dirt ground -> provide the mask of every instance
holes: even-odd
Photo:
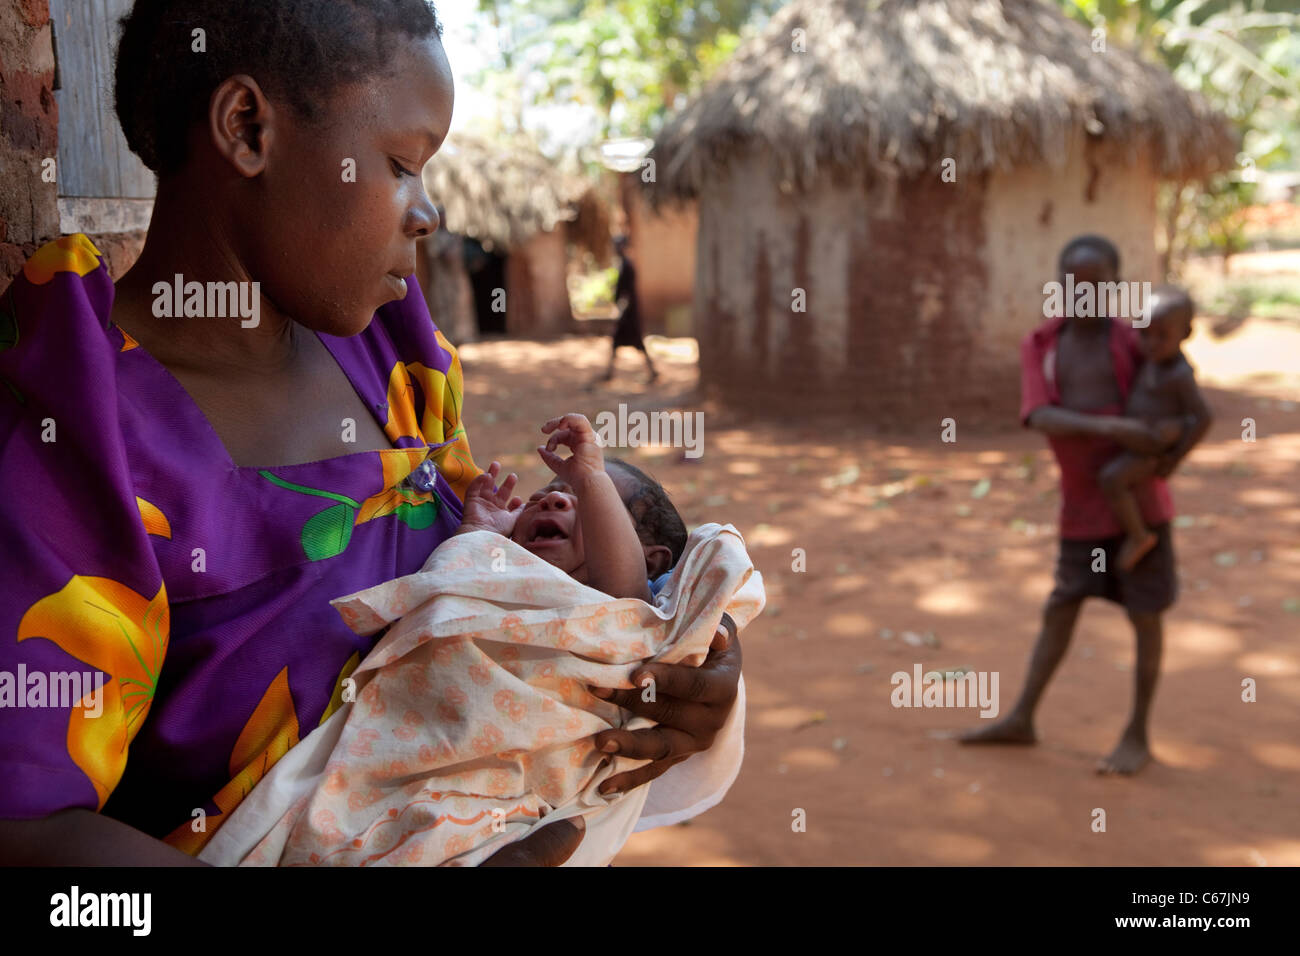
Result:
[[[1300,325],[1251,318],[1217,339],[1203,319],[1186,348],[1217,415],[1213,430],[1173,482],[1182,597],[1166,619],[1165,658],[1152,727],[1156,763],[1132,780],[1097,777],[1094,762],[1115,744],[1130,706],[1134,646],[1125,616],[1113,606],[1091,601],[1038,717],[1040,744],[1033,748],[962,748],[951,735],[983,722],[975,710],[894,709],[890,702],[892,672],[965,667],[998,672],[1004,713],[1018,692],[1051,578],[1058,501],[1054,464],[1041,437],[1017,429],[941,442],[938,434],[883,438],[855,423],[758,423],[696,401],[693,339],[651,340],[663,378],[646,388],[638,355],[624,349],[615,382],[587,391],[607,359],[608,340],[576,337],[553,343],[502,341],[463,346],[467,421],[477,461],[499,458],[531,489],[548,480],[534,452],[541,420],[563,411],[682,408],[705,411],[704,457],[691,461],[678,450],[654,448],[620,452],[661,478],[689,524],[721,520],[740,528],[767,586],[768,609],[742,636],[748,704],[745,762],[724,803],[688,824],[635,835],[616,862],[627,865],[947,864],[1300,865],[1300,649]],[[794,548],[806,550],[806,573],[791,570]],[[1257,682],[1257,702],[1242,702],[1246,677]],[[1242,441],[1244,418],[1255,420],[1256,442]],[[1106,810],[1106,832],[1092,830],[1095,808]],[[791,828],[796,809],[806,812],[806,833]]]

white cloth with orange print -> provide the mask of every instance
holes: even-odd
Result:
[[[588,830],[568,865],[603,865],[613,858],[633,831],[678,822],[717,804],[735,779],[743,753],[744,683],[727,724],[710,749],[678,764],[652,783],[611,799],[596,792],[602,780],[644,763],[596,752],[591,737],[604,729],[652,725],[586,692],[586,685],[631,688],[630,675],[645,661],[698,664],[706,655],[725,610],[742,630],[761,610],[765,599],[762,582],[735,527],[707,524],[693,532],[671,578],[652,605],[636,599],[614,599],[581,583],[508,539],[486,531],[456,536],[440,545],[421,571],[331,602],[359,635],[393,626],[354,672],[358,695],[282,758],[211,839],[199,859],[219,865],[475,865],[536,826],[583,814]]]

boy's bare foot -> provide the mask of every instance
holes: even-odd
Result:
[[[1131,775],[1142,769],[1152,758],[1146,742],[1140,738],[1126,733],[1113,752],[1098,763],[1097,772],[1101,774],[1114,774]]]
[[[991,725],[964,733],[958,739],[961,744],[1011,744],[1032,745],[1038,741],[1031,721],[1013,715]]]
[[[1119,570],[1126,572],[1132,571],[1145,555],[1155,547],[1158,541],[1158,536],[1149,530],[1142,536],[1138,537],[1130,536],[1126,537],[1119,551],[1118,560]]]

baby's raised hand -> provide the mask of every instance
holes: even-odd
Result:
[[[541,426],[541,431],[550,435],[546,445],[537,447],[539,454],[546,465],[572,488],[577,489],[583,479],[604,472],[604,457],[600,442],[589,420],[583,414],[569,413],[548,421]],[[560,444],[568,446],[574,452],[569,458],[562,458],[554,452]]]
[[[496,483],[501,467],[499,462],[493,461],[488,470],[472,480],[466,491],[462,523],[458,533],[482,530],[493,531],[509,537],[524,506],[522,499],[511,494],[518,480],[516,474],[511,473],[498,488]]]

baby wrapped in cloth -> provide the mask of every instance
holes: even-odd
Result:
[[[633,830],[652,784],[613,798],[598,793],[599,783],[640,763],[596,751],[591,736],[609,728],[636,729],[651,723],[589,693],[589,686],[631,688],[630,675],[645,661],[697,664],[704,659],[725,611],[743,629],[765,602],[762,584],[734,527],[709,524],[693,531],[667,585],[651,603],[635,598],[611,599],[510,539],[486,530],[454,536],[438,548],[421,571],[332,602],[352,628],[364,635],[392,626],[354,673],[357,697],[283,757],[209,843],[200,859],[219,864],[272,865],[476,865],[539,823],[587,814],[588,831],[576,857],[588,865],[609,862]],[[671,768],[680,787],[699,757]],[[739,747],[739,720],[731,730]]]

